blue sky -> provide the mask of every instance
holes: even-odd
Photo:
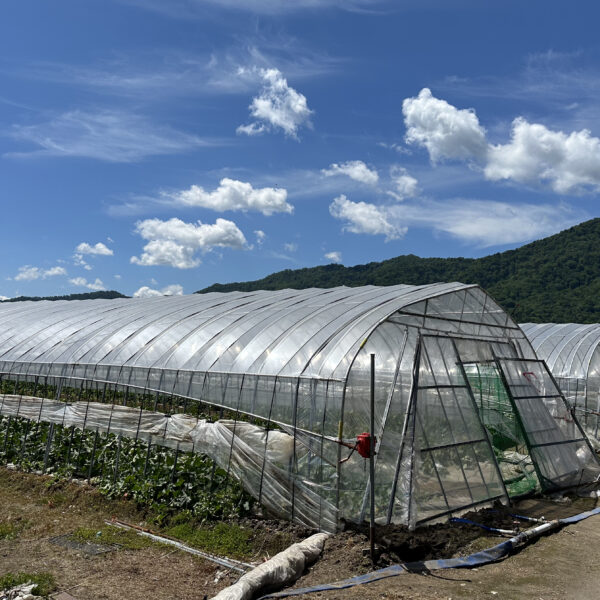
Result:
[[[484,2],[473,0],[149,0],[6,0],[0,9],[0,173],[2,209],[0,296],[64,294],[114,288],[126,294],[189,293],[214,283],[256,279],[276,271],[337,262],[351,266],[410,253],[425,256],[481,256],[522,245],[598,215],[597,202],[600,189],[600,50],[597,33],[600,8],[595,2]]]

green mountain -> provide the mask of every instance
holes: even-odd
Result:
[[[271,290],[294,288],[377,285],[411,284],[415,285],[446,281],[456,281],[478,284],[488,291],[518,322],[576,322],[585,323],[600,322],[600,218],[596,218],[546,238],[530,243],[519,248],[476,259],[462,258],[421,258],[414,255],[404,255],[388,260],[349,267],[334,264],[295,270],[284,270],[255,281],[226,284],[215,284],[198,292]]]
[[[52,301],[61,300],[75,300],[98,299],[105,299],[126,298],[126,296],[117,291],[110,290],[112,291],[98,291],[58,296],[37,297],[21,296],[4,300],[4,302],[35,301],[48,300]]]

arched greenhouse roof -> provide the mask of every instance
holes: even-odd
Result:
[[[437,310],[444,318],[481,322],[502,327],[514,327],[506,313],[477,286],[453,282],[418,286],[398,285],[386,287],[365,287],[196,294],[183,296],[103,300],[0,303],[0,362],[9,363],[96,364],[193,371],[241,373],[287,376],[345,377],[348,367],[348,361],[378,324],[399,310],[428,301],[434,306],[450,294],[462,297],[444,301]]]
[[[538,356],[544,359],[556,377],[587,378],[595,355],[600,360],[600,351],[597,352],[600,345],[600,324],[537,324],[527,323],[520,326],[528,338]]]

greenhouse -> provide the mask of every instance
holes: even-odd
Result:
[[[120,449],[126,440],[174,451],[173,472],[185,453],[209,457],[217,467],[233,477],[270,513],[325,531],[335,531],[343,521],[362,522],[370,509],[369,463],[355,447],[361,433],[375,434],[375,521],[415,526],[535,490],[550,491],[594,484],[600,474],[600,464],[543,361],[539,360],[523,332],[482,288],[455,282],[418,286],[365,287],[195,294],[187,296],[102,300],[0,303],[0,421],[0,453],[13,449],[14,462],[22,461],[30,440],[44,432],[45,449],[37,459],[45,470],[58,435],[70,442],[60,461],[86,461],[100,461],[102,442],[117,450],[115,471],[127,462]],[[370,432],[370,390],[374,392],[374,432]],[[149,459],[129,467],[145,475]],[[27,424],[19,435],[11,434],[21,421]],[[77,437],[81,431],[95,432],[93,439]],[[371,355],[374,359],[374,388],[371,384]]]
[[[545,360],[563,393],[575,408],[580,422],[595,444],[600,445],[600,324],[534,324],[528,323],[521,326],[539,357]]]

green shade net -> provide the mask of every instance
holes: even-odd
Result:
[[[524,435],[507,392],[495,363],[470,363],[464,365],[466,375],[474,395],[481,419],[489,434],[508,494],[512,497],[523,495],[541,488],[528,451]]]

